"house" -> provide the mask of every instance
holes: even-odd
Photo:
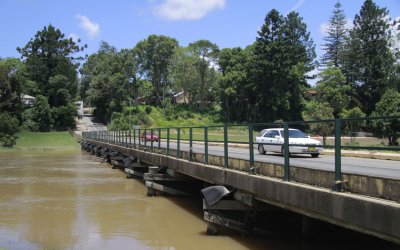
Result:
[[[34,102],[35,102],[36,98],[32,96],[23,94],[21,97],[21,98],[23,105],[28,106],[33,106]]]

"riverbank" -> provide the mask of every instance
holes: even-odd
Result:
[[[30,150],[52,150],[59,149],[70,150],[74,150],[79,149],[79,144],[77,144],[76,140],[70,133],[66,131],[60,132],[41,132],[35,133],[29,132],[17,133],[18,138],[14,147],[10,148],[0,147],[0,151]]]

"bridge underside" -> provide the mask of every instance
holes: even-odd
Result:
[[[253,200],[279,207],[302,215],[324,221],[400,244],[400,190],[400,186],[398,182],[390,180],[384,180],[363,176],[344,175],[347,192],[336,192],[331,190],[334,178],[332,172],[295,167],[291,167],[291,182],[283,181],[283,165],[256,162],[256,172],[250,174],[249,164],[245,160],[229,159],[229,168],[222,168],[223,158],[216,156],[209,156],[209,166],[195,161],[202,161],[204,156],[195,153],[193,161],[188,161],[187,153],[181,152],[181,158],[175,158],[173,150],[169,156],[90,140],[85,141],[89,143],[118,152],[123,155],[136,157],[142,162],[157,166],[162,166],[193,178],[217,185],[229,187],[240,191],[249,194]],[[383,198],[391,200],[376,199],[376,197]]]

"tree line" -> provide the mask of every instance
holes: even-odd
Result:
[[[136,44],[133,48],[119,50],[102,40],[97,52],[85,57],[75,57],[87,47],[65,37],[60,30],[51,25],[38,32],[23,48],[17,48],[21,55],[20,59],[12,58],[0,59],[0,122],[2,134],[14,134],[19,125],[25,130],[38,131],[58,130],[74,126],[76,113],[74,100],[83,100],[95,108],[94,115],[108,124],[119,114],[124,112],[130,104],[144,101],[164,109],[171,108],[174,94],[183,92],[188,101],[188,105],[202,113],[219,106],[221,121],[238,123],[249,122],[273,122],[277,120],[314,120],[344,117],[387,116],[400,115],[400,71],[398,23],[388,18],[389,11],[378,6],[371,0],[365,0],[350,29],[346,28],[346,17],[339,1],[333,8],[323,46],[324,54],[320,60],[316,59],[315,46],[305,23],[299,13],[291,12],[285,16],[274,9],[268,12],[254,42],[245,48],[220,48],[209,40],[199,40],[182,47],[176,39],[161,35],[151,35]],[[22,92],[36,97],[35,105],[27,108],[19,102]],[[310,87],[309,81],[317,76],[311,74],[317,67],[320,71],[315,85]],[[392,123],[389,129],[396,131],[400,126]],[[398,133],[391,141],[396,142]]]

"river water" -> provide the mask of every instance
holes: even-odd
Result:
[[[321,244],[307,245],[299,237],[270,235],[263,237],[250,237],[224,228],[220,236],[206,236],[206,223],[203,219],[201,200],[197,198],[187,198],[168,196],[147,197],[143,181],[134,179],[126,179],[124,173],[118,170],[113,170],[109,164],[101,163],[93,156],[78,149],[69,151],[52,150],[44,151],[30,151],[0,152],[0,249],[144,249],[192,250],[201,249],[235,250],[246,249],[321,249]]]

